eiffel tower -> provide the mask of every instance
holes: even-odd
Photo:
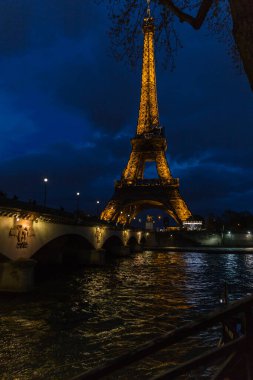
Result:
[[[121,180],[115,182],[115,191],[113,196],[101,214],[101,219],[107,221],[111,221],[122,224],[129,224],[138,213],[145,209],[156,208],[166,211],[176,222],[180,224],[192,215],[179,192],[179,179],[172,177],[167,161],[165,153],[167,148],[167,143],[163,129],[160,124],[159,119],[157,96],[156,81],[154,46],[154,34],[155,30],[153,17],[150,14],[149,1],[147,13],[143,23],[144,43],[142,69],[141,92],[138,123],[135,137],[131,139],[132,151],[127,165],[122,174]],[[155,162],[157,170],[158,178],[154,179],[144,179],[145,162]]]

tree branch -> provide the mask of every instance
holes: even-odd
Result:
[[[190,24],[193,28],[198,29],[201,27],[208,13],[208,12],[212,5],[214,0],[202,0],[202,2],[200,6],[196,17],[190,16],[192,15],[187,14],[182,11],[174,4],[172,0],[159,0],[160,3],[166,6],[179,18],[181,22],[186,22]]]

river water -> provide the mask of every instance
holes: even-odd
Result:
[[[218,306],[219,298],[224,280],[229,284],[230,299],[234,300],[253,291],[253,254],[241,253],[231,253],[155,252],[148,251],[126,258],[121,258],[107,263],[100,267],[83,267],[76,270],[51,273],[43,273],[44,278],[37,283],[33,293],[25,295],[0,295],[0,335],[1,339],[0,354],[0,378],[8,380],[27,380],[34,379],[61,380],[70,379],[81,372],[94,367],[109,359],[131,350],[157,336],[173,329]],[[194,347],[195,351],[201,351],[208,346],[217,344],[220,332],[216,329],[202,334],[168,350],[157,354],[112,376],[111,379],[147,379],[153,376],[186,358],[189,347]],[[206,371],[203,377],[208,378]]]

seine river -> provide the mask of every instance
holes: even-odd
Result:
[[[1,339],[0,356],[0,379],[14,380],[43,379],[49,380],[69,379],[83,371],[97,366],[107,360],[132,349],[159,335],[171,330],[218,306],[220,293],[225,280],[229,285],[230,299],[234,300],[253,291],[253,254],[242,253],[238,254],[155,252],[147,251],[130,257],[118,259],[99,267],[85,267],[70,272],[44,273],[44,278],[38,282],[33,294],[12,296],[0,295],[0,335]],[[187,350],[190,346],[197,352],[211,345],[216,345],[220,335],[218,329],[202,334],[191,340],[155,355],[112,376],[113,379],[148,379],[181,360],[182,357],[187,357]]]

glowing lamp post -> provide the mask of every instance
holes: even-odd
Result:
[[[76,210],[78,213],[79,209],[79,204],[80,192],[77,192],[76,195]]]
[[[43,180],[44,184],[44,207],[46,207],[47,201],[47,188],[48,178],[44,178]]]
[[[96,201],[97,207],[97,218],[99,215],[99,207],[100,201],[98,200]]]

